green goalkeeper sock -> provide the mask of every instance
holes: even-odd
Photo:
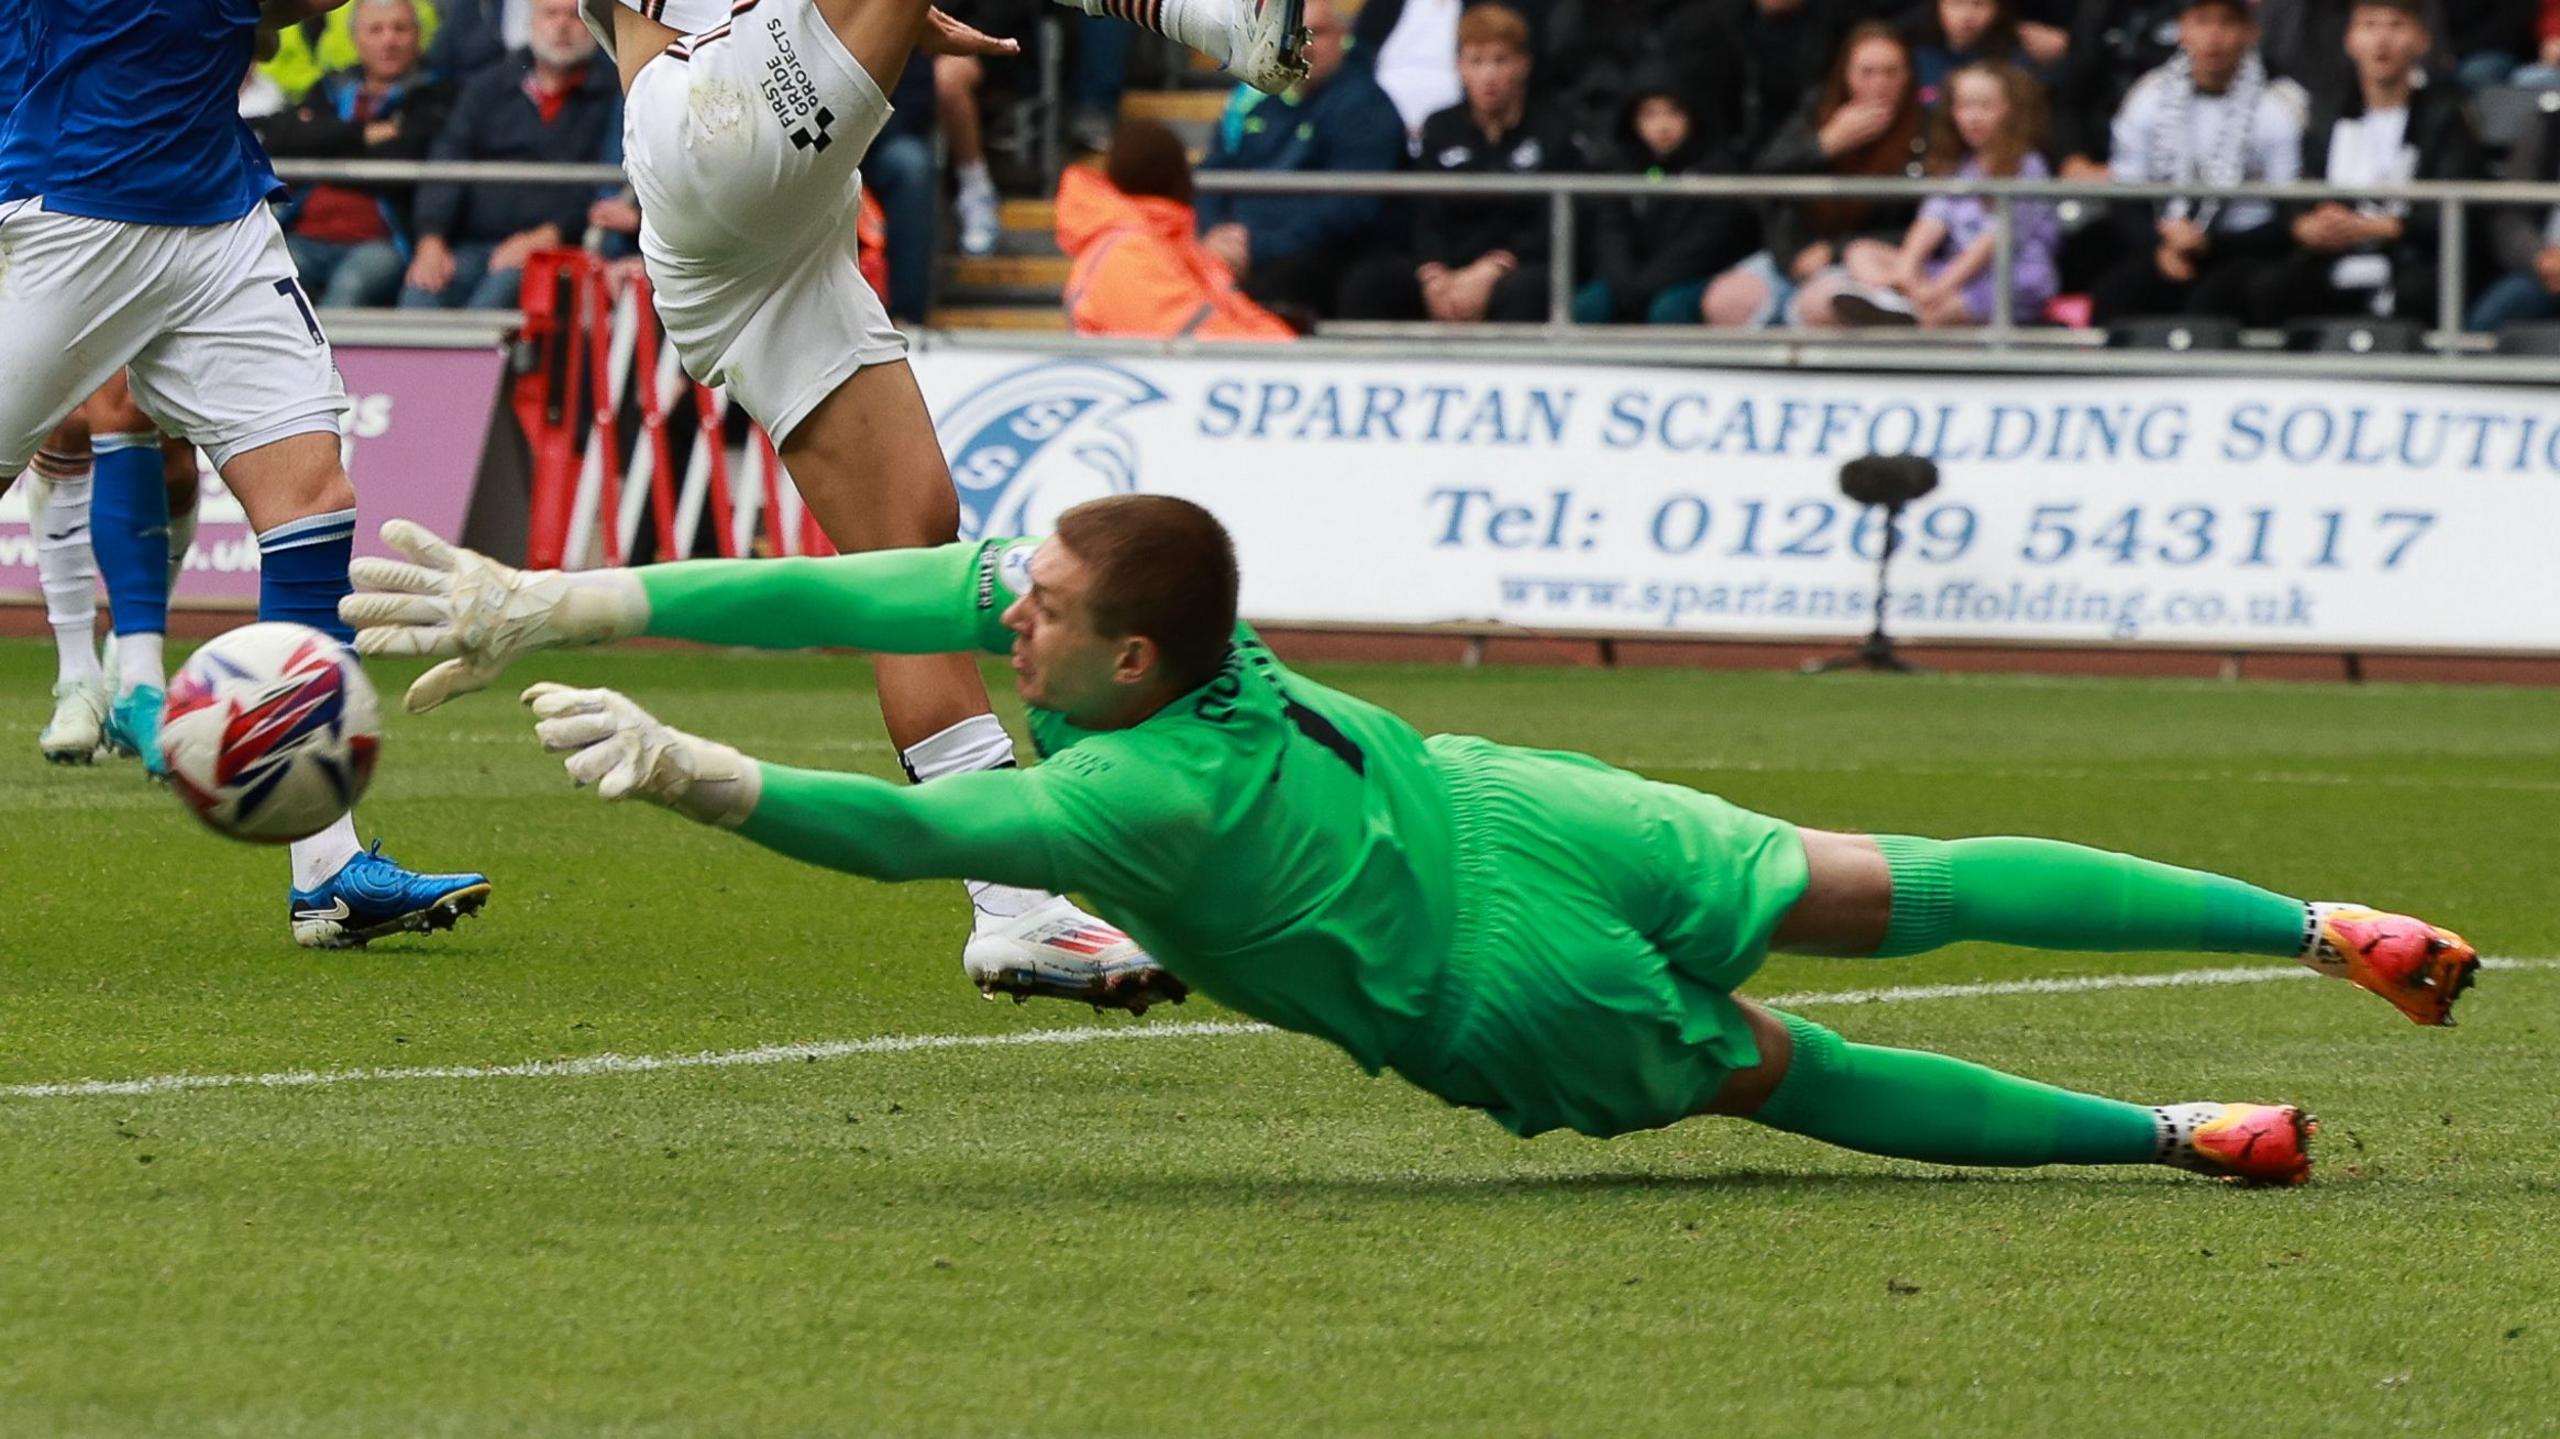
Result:
[[[2155,1163],[2174,1157],[2176,1127],[2153,1108],[2066,1091],[1942,1055],[1849,1043],[1820,1025],[1780,1012],[1795,1044],[1785,1077],[1752,1121],[1864,1153],[1936,1163],[1989,1166]]]
[[[2299,957],[2314,937],[2309,905],[2234,879],[2055,840],[1997,837],[1948,841],[1881,834],[1875,838],[1892,872],[1892,909],[1879,957],[1915,954],[1959,941],[1982,940],[2034,948],[2087,951],[2199,951]]]

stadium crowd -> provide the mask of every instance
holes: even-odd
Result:
[[[2109,326],[2170,315],[2272,327],[2324,317],[2433,319],[2443,237],[2435,209],[2374,202],[2284,205],[2219,197],[2232,182],[2316,178],[2356,187],[2417,180],[2560,178],[2560,105],[2542,108],[2533,92],[2560,90],[2560,0],[1489,0],[1307,0],[1309,77],[1286,97],[1238,89],[1195,156],[1200,169],[1304,174],[2014,176],[2193,184],[2191,199],[2013,207],[2012,312],[2020,322]],[[1076,264],[1066,295],[1070,326],[1090,333],[1286,335],[1320,320],[1544,320],[1553,281],[1545,201],[1226,195],[1195,187],[1183,140],[1154,122],[1116,118],[1136,32],[1100,21],[1045,31],[1073,36],[1068,134],[1104,161],[1069,169],[1058,196],[1058,240]],[[1995,220],[1986,201],[1949,196],[1915,204],[1843,197],[1784,203],[1638,197],[1588,205],[1570,286],[1578,322],[1733,327],[1979,326],[1995,313]],[[297,30],[243,92],[243,105],[278,156],[615,161],[621,123],[613,76],[568,0],[361,0]],[[327,305],[508,307],[525,257],[546,246],[584,243],[627,255],[640,215],[618,188],[320,184],[298,192],[285,222],[309,289]],[[864,173],[883,210],[891,313],[925,319],[939,234],[970,256],[997,249],[1001,200],[989,157],[1027,64],[948,57],[910,67]],[[2496,206],[2466,227],[2473,329],[2560,318],[2560,208]],[[1040,36],[1043,0],[948,0],[946,9],[993,32]]]

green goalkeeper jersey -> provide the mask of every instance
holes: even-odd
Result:
[[[740,833],[797,859],[884,879],[971,878],[1082,894],[1196,990],[1258,1019],[1334,1042],[1372,1074],[1390,1066],[1451,1102],[1486,1109],[1521,1133],[1565,1124],[1595,1134],[1670,1122],[1693,1110],[1729,1068],[1757,1057],[1726,992],[1757,964],[1778,911],[1803,887],[1803,860],[1792,830],[1687,790],[1653,784],[1579,756],[1543,755],[1464,738],[1425,738],[1393,713],[1293,673],[1242,625],[1217,677],[1129,729],[1091,733],[1034,709],[1037,767],[951,776],[920,786],[767,765],[762,796]],[[899,654],[1011,649],[1000,615],[1026,583],[1031,540],[810,560],[701,562],[644,568],[652,635],[770,648],[845,646]]]

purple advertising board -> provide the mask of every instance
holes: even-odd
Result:
[[[344,455],[359,496],[358,554],[387,553],[376,535],[381,522],[396,515],[417,520],[441,535],[458,535],[468,509],[499,384],[502,356],[494,349],[340,347],[335,356],[352,405],[344,420]],[[258,589],[258,549],[238,503],[209,470],[203,476],[200,526],[172,601],[177,605],[254,606]],[[0,601],[36,601],[40,594],[23,485],[0,497]]]

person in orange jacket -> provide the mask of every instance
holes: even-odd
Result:
[[[1131,120],[1117,128],[1101,171],[1074,165],[1061,176],[1056,205],[1056,239],[1075,262],[1063,297],[1070,331],[1085,335],[1266,341],[1292,340],[1299,330],[1245,295],[1224,263],[1196,242],[1191,165],[1178,136],[1159,123]]]

